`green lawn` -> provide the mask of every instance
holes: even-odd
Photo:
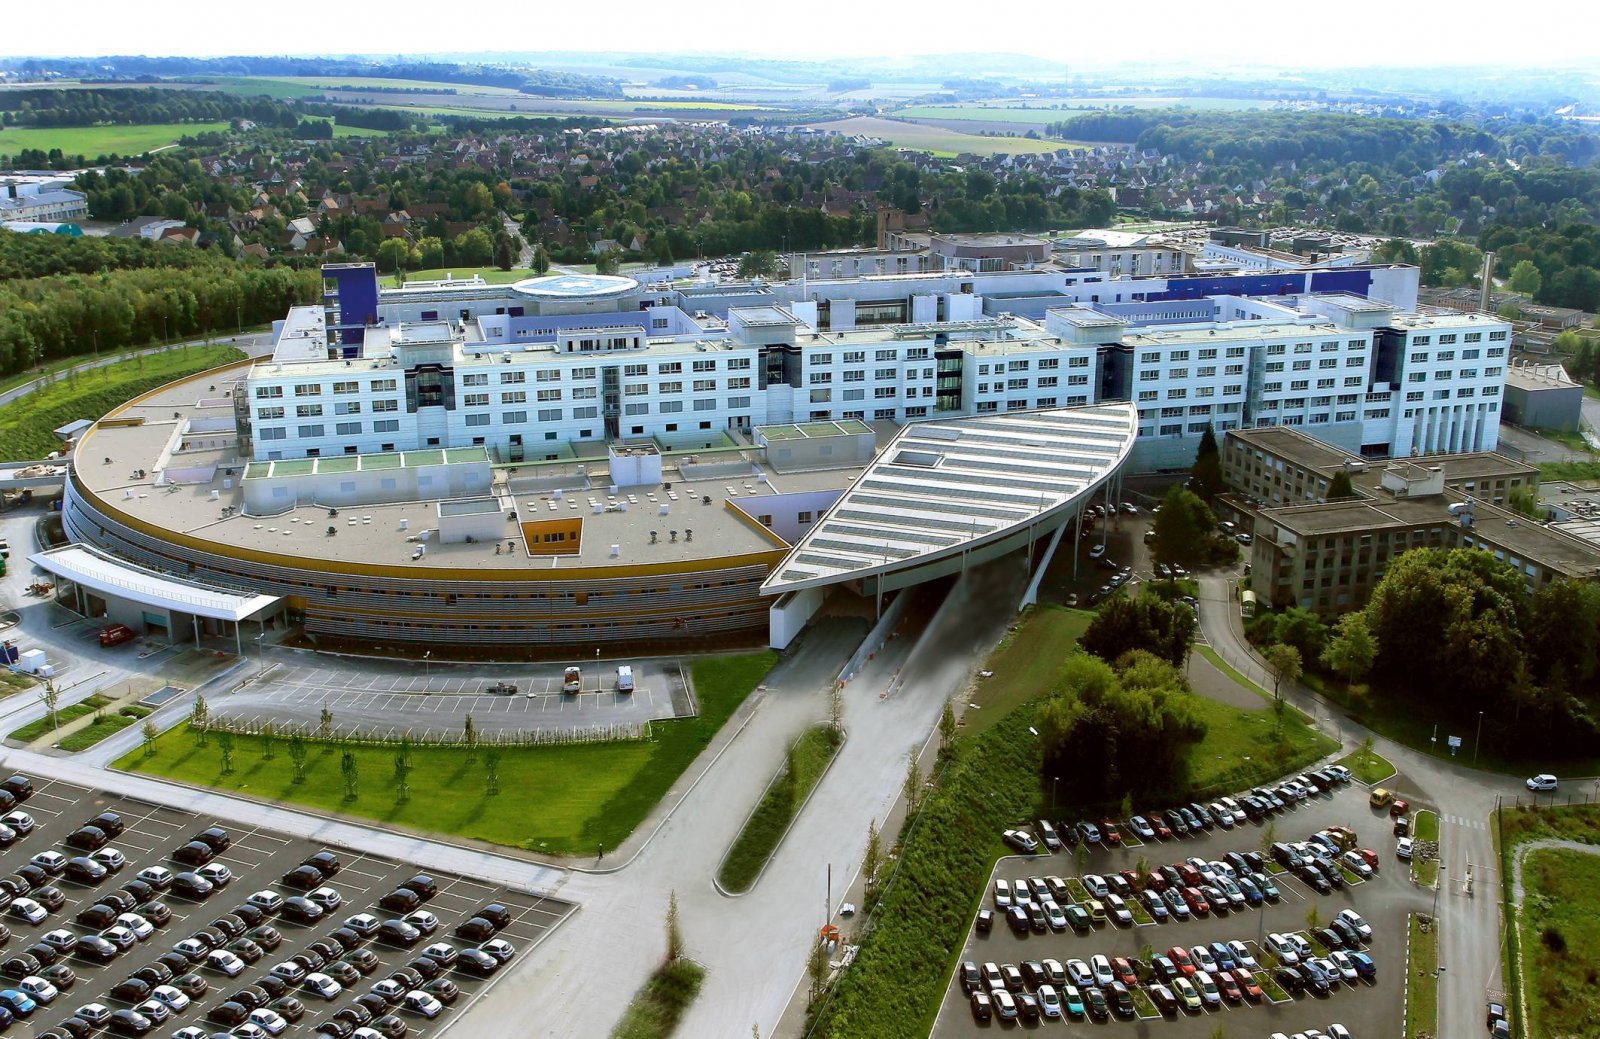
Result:
[[[304,784],[293,784],[293,766],[281,739],[273,760],[264,760],[259,737],[236,736],[233,775],[221,775],[221,753],[215,738],[200,748],[185,724],[162,734],[149,758],[140,747],[118,761],[115,767],[330,812],[342,812],[408,828],[454,835],[551,854],[587,856],[619,845],[640,823],[770,669],[777,658],[771,651],[697,659],[691,667],[700,716],[653,723],[650,741],[502,749],[498,765],[500,794],[487,794],[484,754],[474,759],[458,747],[414,747],[410,802],[397,805],[394,793],[394,750],[386,747],[355,747],[359,791],[355,801],[345,802],[340,745],[312,743]]]
[[[1542,479],[1582,481],[1587,480],[1600,480],[1600,460],[1590,462],[1559,462],[1538,464]]]
[[[1388,760],[1372,751],[1364,752],[1359,749],[1338,760],[1338,763],[1349,769],[1359,781],[1368,785],[1375,785],[1394,775],[1396,770]]]
[[[611,1033],[611,1039],[666,1039],[674,1033],[683,1014],[696,998],[705,977],[704,969],[692,961],[681,959],[658,967],[627,1007],[623,1018]]]
[[[503,271],[496,267],[460,267],[405,272],[406,282],[441,280],[448,274],[456,279],[466,279],[479,275],[489,284],[508,284],[535,277],[534,272],[526,268]],[[381,279],[385,287],[393,287],[398,279],[393,275],[386,275]]]
[[[984,669],[992,672],[993,676],[980,682],[971,702],[977,709],[967,711],[962,720],[963,729],[979,733],[993,725],[1019,704],[1042,698],[1052,691],[1062,658],[1072,649],[1093,618],[1092,612],[1051,605],[1042,605],[1034,608],[1021,619],[991,655]]]
[[[31,689],[34,685],[34,681],[27,676],[8,671],[0,671],[0,698],[8,696]]]
[[[1249,712],[1197,696],[1194,706],[1207,725],[1207,735],[1189,752],[1189,798],[1202,799],[1235,792],[1301,769],[1337,749],[1338,741],[1310,727],[1303,715],[1292,707],[1284,707],[1281,731],[1272,705]]]
[[[1410,957],[1406,972],[1406,1016],[1405,1039],[1430,1039],[1436,1034],[1437,1002],[1437,978],[1435,974],[1438,962],[1437,928],[1431,928],[1423,934],[1415,916],[1410,916]]]
[[[60,707],[56,713],[58,723],[55,728],[62,727],[75,720],[89,715],[112,702],[109,698],[95,694],[78,703]],[[31,742],[53,730],[47,713],[44,717],[13,730],[6,738],[24,743]]]
[[[1596,963],[1600,961],[1600,856],[1565,849],[1542,849],[1528,854],[1524,864],[1525,896],[1518,919],[1529,1016],[1522,1033],[1534,1036],[1576,1036],[1594,1034],[1595,1022],[1600,1020],[1600,986],[1596,979]]]
[[[842,734],[832,724],[817,724],[806,730],[790,748],[782,773],[769,787],[731,847],[719,870],[718,881],[726,891],[743,893],[754,883],[802,805],[829,765],[842,742]]]
[[[70,376],[9,404],[0,413],[0,460],[40,459],[60,446],[52,430],[78,418],[96,419],[135,396],[181,377],[244,358],[243,352],[226,345],[176,347],[164,353],[130,359]]]
[[[207,122],[201,123],[115,125],[86,127],[36,128],[0,128],[0,157],[12,155],[23,149],[39,149],[47,151],[58,148],[68,155],[80,154],[91,157],[115,153],[126,156],[137,155],[152,149],[176,143],[180,137],[229,130],[229,122]]]

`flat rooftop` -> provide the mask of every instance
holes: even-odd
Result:
[[[1237,323],[1217,322],[1201,322],[1188,327],[1181,325],[1161,325],[1158,331],[1124,333],[1123,344],[1138,347],[1161,347],[1173,345],[1191,345],[1196,342],[1239,341],[1286,338],[1300,336],[1332,335],[1342,337],[1351,334],[1351,330],[1328,321],[1310,322],[1275,321],[1246,321]]]
[[[530,555],[508,513],[506,536],[515,542],[514,552],[495,554],[496,543],[442,544],[431,538],[425,556],[413,561],[414,536],[437,525],[438,499],[339,508],[335,518],[322,506],[301,506],[271,517],[243,515],[243,476],[251,465],[322,471],[352,463],[350,456],[255,463],[240,455],[229,434],[195,434],[201,449],[177,449],[183,422],[232,416],[232,400],[202,407],[206,375],[170,385],[149,398],[118,410],[85,437],[77,457],[94,461],[80,466],[79,479],[108,506],[136,520],[217,544],[220,549],[248,549],[297,556],[310,562],[396,564],[418,569],[465,568],[499,571],[527,571],[693,561],[784,550],[782,541],[725,505],[731,501],[753,516],[761,514],[757,498],[783,493],[847,488],[862,471],[862,467],[780,474],[752,464],[737,474],[686,480],[669,462],[661,484],[620,488],[613,496],[594,459],[587,459],[592,487],[573,474],[571,488],[512,494],[499,473],[493,490],[522,523],[561,518],[582,520],[581,551],[566,555]],[[438,450],[364,456],[357,464],[416,464],[445,458]],[[523,465],[518,478],[540,475],[540,468]],[[156,486],[164,472],[177,482]],[[480,457],[482,449],[460,448],[461,452]]]
[[[1363,462],[1360,458],[1290,427],[1274,426],[1259,428],[1229,430],[1226,435],[1227,439],[1238,441],[1251,449],[1258,450],[1301,467],[1330,475],[1343,467],[1346,461]]]

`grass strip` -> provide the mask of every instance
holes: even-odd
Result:
[[[229,345],[177,346],[166,352],[133,358],[80,373],[74,373],[8,404],[0,416],[0,461],[41,459],[61,446],[52,430],[80,418],[97,419],[133,397],[188,375],[244,358],[245,354]]]
[[[62,707],[56,713],[56,725],[52,726],[50,718],[48,714],[11,732],[7,738],[21,742],[31,742],[58,728],[78,719],[89,715],[110,704],[111,700],[99,694],[95,694],[78,703]]]
[[[1350,770],[1357,780],[1369,786],[1378,784],[1391,777],[1397,772],[1391,762],[1374,752],[1359,749],[1339,759],[1336,763],[1344,766]]]
[[[684,1013],[697,997],[705,976],[704,968],[690,960],[680,959],[658,967],[628,1005],[622,1019],[611,1033],[611,1039],[665,1039],[674,1033]]]
[[[1094,613],[1050,605],[1037,606],[1009,632],[990,656],[986,668],[992,676],[983,680],[970,702],[979,709],[965,712],[961,723],[963,731],[975,733],[990,727],[1019,705],[1043,698],[1053,692],[1062,657],[1074,645],[1093,619]]]
[[[1530,1019],[1524,1023],[1523,1034],[1538,1036],[1592,1035],[1595,1020],[1600,1020],[1600,989],[1594,981],[1596,959],[1600,954],[1600,856],[1570,849],[1548,848],[1531,851],[1523,861],[1524,901],[1517,921]]]
[[[401,804],[396,794],[394,746],[351,746],[308,739],[304,781],[297,784],[288,741],[279,736],[270,749],[260,736],[233,736],[232,773],[222,774],[221,747],[215,734],[202,746],[185,724],[165,732],[155,742],[152,755],[138,747],[117,761],[114,767],[323,811],[345,813],[405,828],[468,838],[555,855],[592,855],[615,848],[639,825],[774,665],[776,654],[763,652],[695,659],[690,670],[701,714],[693,718],[653,722],[650,740],[499,749],[493,758],[485,747],[475,753],[461,747],[410,747],[410,798]],[[347,801],[343,756],[348,751],[356,771],[356,797]]]
[[[81,751],[93,746],[117,732],[136,723],[138,718],[121,713],[100,716],[90,725],[66,736],[55,745],[60,749],[71,752]]]
[[[1416,842],[1432,841],[1436,843],[1439,839],[1439,826],[1436,814],[1426,810],[1416,812],[1413,834]],[[1414,859],[1413,870],[1415,880],[1420,884],[1430,887],[1434,885],[1438,876],[1439,866],[1438,857],[1434,856],[1425,861],[1418,861]]]
[[[829,765],[842,742],[842,733],[830,723],[811,726],[790,746],[783,769],[770,785],[733,844],[719,871],[718,882],[726,891],[743,893],[754,883],[782,839],[800,808]]]
[[[1410,919],[1410,953],[1406,976],[1406,1008],[1405,1039],[1429,1039],[1436,1034],[1438,945],[1436,927],[1431,927],[1424,934],[1417,918],[1414,914]]]

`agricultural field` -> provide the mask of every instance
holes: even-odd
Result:
[[[359,92],[363,89],[383,88],[426,91],[454,91],[457,95],[516,96],[519,92],[511,88],[385,78],[331,76],[327,77],[217,77],[200,88],[250,95],[262,94],[284,99],[293,99],[317,96],[329,91]]]
[[[1277,103],[1273,100],[1261,99],[1166,95],[1082,96],[995,99],[927,109],[927,111],[968,113],[983,112],[982,116],[969,114],[965,118],[994,118],[997,111],[1003,109],[1025,110],[1036,113],[1125,107],[1139,109],[1180,107],[1216,111],[1241,111],[1271,108]],[[964,118],[960,115],[940,114],[933,118]]]
[[[1063,142],[1031,139],[1017,136],[984,136],[960,132],[951,129],[870,117],[856,117],[812,125],[818,129],[877,137],[888,141],[894,146],[929,152],[941,156],[952,156],[965,152],[981,155],[1004,154],[1026,154],[1050,152],[1065,146]]]
[[[24,149],[40,149],[46,151],[57,148],[67,155],[80,154],[90,157],[113,154],[129,156],[175,144],[180,137],[209,132],[228,131],[228,122],[206,122],[201,123],[113,125],[88,127],[30,128],[0,128],[0,157],[13,155]]]

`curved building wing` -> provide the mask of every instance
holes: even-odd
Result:
[[[923,422],[905,427],[796,546],[761,586],[763,594],[774,595],[865,578],[881,578],[886,586],[934,575],[937,564],[1009,551],[1064,523],[1119,471],[1131,451],[1137,432],[1137,412],[1130,402],[1089,407],[1021,412]]]

